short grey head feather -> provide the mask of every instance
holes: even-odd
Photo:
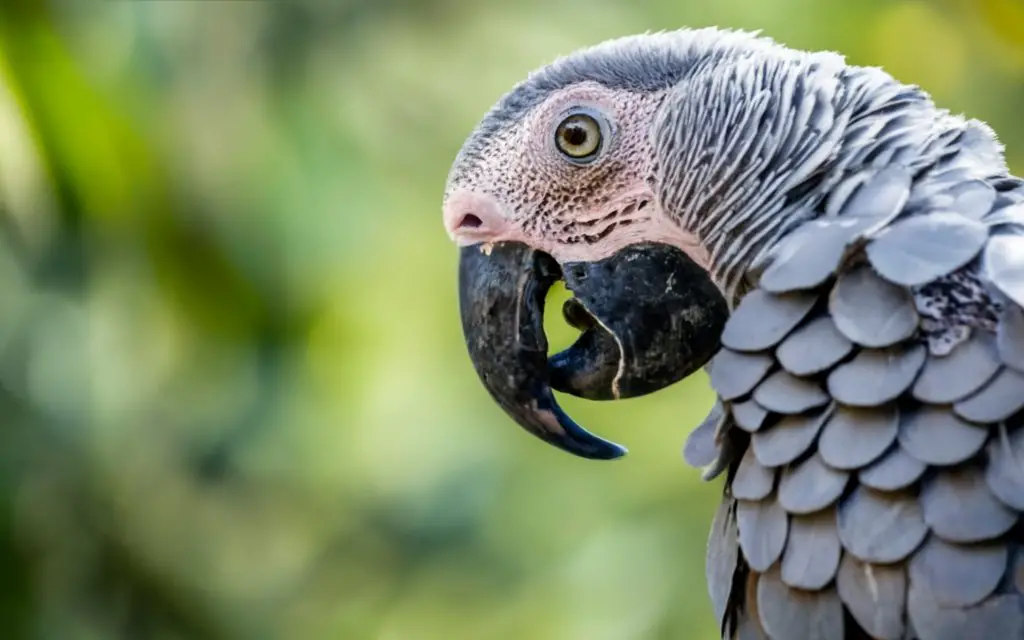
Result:
[[[499,131],[520,122],[528,112],[540,104],[555,91],[585,82],[595,82],[610,89],[642,93],[652,93],[669,89],[699,70],[731,57],[750,57],[773,52],[777,55],[792,51],[755,32],[710,27],[633,35],[606,41],[561,57],[534,72],[504,95],[481,121],[460,152],[452,170],[464,168],[485,150],[490,137]]]
[[[939,173],[959,169],[965,179],[983,179],[1006,173],[1002,150],[990,128],[979,122],[965,120],[937,107],[920,87],[902,84],[880,69],[849,65],[837,54],[773,49],[756,56],[731,58],[700,69],[676,85],[653,125],[660,203],[697,237],[710,254],[713,274],[732,300],[742,294],[753,275],[751,268],[761,262],[785,235],[804,222],[827,213],[873,173],[892,165],[902,166],[917,185],[926,183]]]

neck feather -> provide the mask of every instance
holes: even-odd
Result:
[[[652,127],[656,160],[654,179],[662,206],[689,233],[696,237],[709,256],[711,275],[732,303],[752,285],[752,267],[791,230],[808,220],[824,215],[829,194],[850,175],[894,161],[894,154],[927,150],[929,140],[961,121],[936,110],[926,94],[918,88],[900,84],[879,69],[847,66],[836,54],[780,50],[770,57],[740,55],[697,70],[669,93]]]

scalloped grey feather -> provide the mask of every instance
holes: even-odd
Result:
[[[969,638],[1024,639],[1024,180],[1010,173],[997,137],[987,124],[942,110],[920,87],[905,85],[880,69],[854,66],[835,53],[797,51],[751,34],[705,29],[632,37],[566,57],[519,85],[484,122],[460,156],[463,169],[485,159],[494,134],[522,122],[550,94],[587,80],[632,98],[657,99],[644,124],[644,179],[667,218],[696,241],[731,311],[709,377],[718,399],[712,416],[693,432],[685,448],[687,461],[726,481],[710,535],[705,576],[723,638],[931,640]]]
[[[889,638],[896,640],[978,637],[1024,638],[1024,579],[1011,579],[1024,537],[1024,181],[1008,173],[996,136],[981,122],[956,118],[937,108],[920,89],[899,84],[878,70],[844,66],[836,71],[820,58],[758,59],[754,54],[743,64],[679,88],[674,104],[655,125],[663,200],[709,248],[713,274],[733,298],[734,309],[711,381],[742,430],[751,432],[749,450],[739,455],[722,500],[740,499],[735,514],[739,553],[728,601],[716,599],[724,639],[753,624],[766,638]],[[731,82],[751,105],[742,113],[699,106],[717,98]],[[707,157],[713,163],[728,157],[733,173],[696,169]],[[706,131],[725,132],[718,139],[700,135]],[[721,116],[732,113],[727,133]]]

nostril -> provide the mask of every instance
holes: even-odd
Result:
[[[462,218],[456,228],[480,228],[483,224],[481,218],[473,214],[465,214]]]
[[[443,216],[444,226],[450,238],[460,244],[465,245],[483,242],[494,242],[507,237],[511,231],[511,226],[497,202],[490,196],[469,191],[458,190],[451,195],[443,207]]]

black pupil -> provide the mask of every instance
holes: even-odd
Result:
[[[586,143],[589,133],[582,123],[576,122],[571,122],[566,125],[563,136],[565,141],[570,145],[575,146],[581,146]]]

